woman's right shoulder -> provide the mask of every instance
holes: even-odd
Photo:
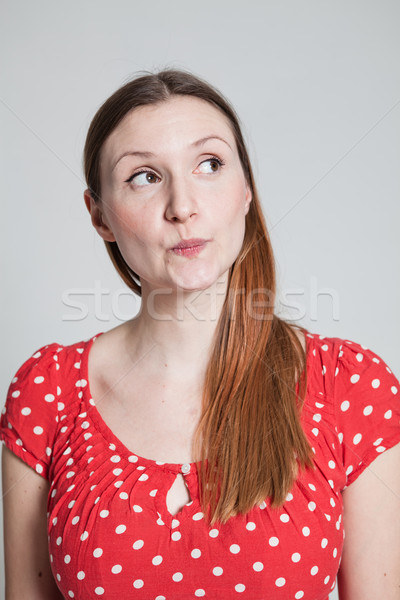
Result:
[[[59,422],[59,412],[68,398],[75,398],[73,387],[77,385],[76,377],[71,376],[79,370],[81,356],[85,349],[85,345],[90,344],[97,336],[71,344],[62,344],[54,342],[39,347],[19,366],[10,383],[0,419],[0,437],[11,450],[31,466],[40,474],[46,477],[47,475],[52,446]]]

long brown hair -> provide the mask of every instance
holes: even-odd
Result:
[[[252,199],[246,218],[245,235],[241,251],[229,271],[228,290],[216,330],[204,382],[202,411],[193,442],[193,450],[199,474],[200,497],[203,510],[210,523],[225,522],[234,515],[243,514],[268,499],[272,508],[282,506],[301,468],[313,467],[312,450],[300,423],[300,414],[307,386],[306,354],[293,326],[274,314],[276,287],[275,262],[247,151],[236,112],[225,97],[207,82],[187,71],[175,69],[164,69],[156,73],[141,75],[122,86],[99,108],[90,125],[84,149],[84,167],[87,184],[93,198],[101,204],[100,169],[100,154],[104,142],[127,113],[140,106],[163,102],[175,95],[195,96],[212,104],[228,118],[234,136],[245,177],[252,193]],[[113,263],[123,280],[136,294],[141,295],[140,279],[125,262],[116,243],[106,241],[105,245]],[[252,303],[256,294],[267,294],[269,301]],[[298,327],[305,335],[308,330]]]

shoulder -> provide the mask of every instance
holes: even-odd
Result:
[[[395,396],[398,392],[398,381],[387,362],[374,350],[359,342],[346,338],[330,337],[308,332],[306,336],[308,351],[308,363],[310,374],[316,387],[330,396],[336,396],[345,390],[354,393],[365,391],[389,389]]]
[[[1,413],[0,426],[0,439],[18,456],[43,476],[47,478],[53,444],[57,433],[59,422],[59,412],[63,410],[68,397],[69,387],[79,384],[76,377],[72,377],[72,370],[78,371],[79,358],[89,340],[69,345],[65,345],[54,342],[40,347],[20,365],[10,383],[6,397],[6,401]]]

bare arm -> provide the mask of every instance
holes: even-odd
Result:
[[[386,600],[400,600],[400,444],[397,445],[376,458],[373,462],[343,493],[345,539],[341,565],[338,575],[339,600],[375,600],[379,598]]]
[[[7,447],[3,446],[2,457],[2,480],[4,531],[6,587],[5,600],[62,600],[63,598],[54,580],[51,570],[48,549],[46,514],[46,507],[49,488],[49,483],[10,451]]]

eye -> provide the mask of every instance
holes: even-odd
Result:
[[[126,183],[130,183],[134,181],[135,186],[144,187],[153,183],[156,183],[156,180],[159,180],[159,177],[154,174],[153,172],[144,170],[133,174],[133,175],[126,180]]]
[[[226,163],[220,159],[216,157],[212,157],[200,163],[200,166],[209,164],[209,168],[206,170],[202,170],[203,173],[215,173],[221,169],[221,167]]]

